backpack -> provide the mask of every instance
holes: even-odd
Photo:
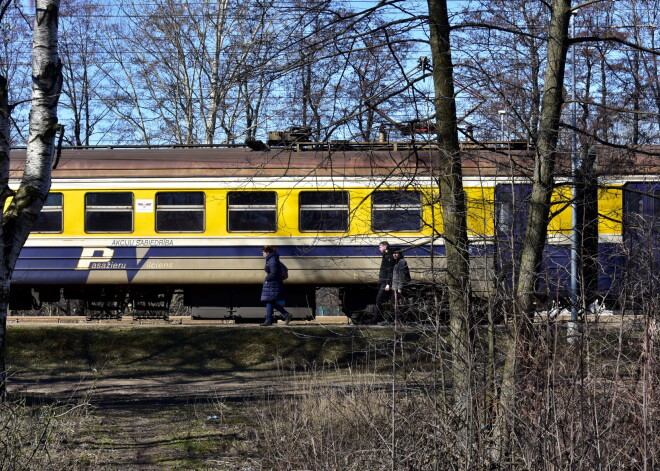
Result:
[[[279,262],[280,266],[281,278],[282,280],[286,280],[288,277],[288,269],[285,264],[284,264],[281,262]]]

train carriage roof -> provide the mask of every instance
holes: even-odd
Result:
[[[427,175],[438,172],[437,155],[438,149],[431,146],[415,146],[399,144],[386,147],[335,149],[329,147],[304,150],[297,148],[278,148],[265,152],[252,150],[246,147],[132,147],[63,148],[53,173],[53,178],[110,178],[129,177],[152,178],[181,177],[272,176],[346,176]],[[464,148],[462,152],[463,174],[467,176],[525,175],[532,173],[534,150],[518,149],[513,150],[492,148],[488,149]],[[640,152],[625,152],[619,149],[594,148],[598,171],[602,174],[638,173],[653,174],[660,172],[660,146],[646,148]],[[25,165],[25,149],[16,149],[11,152],[11,178],[19,178]],[[570,156],[559,156],[557,164],[558,173],[568,175],[570,170]]]

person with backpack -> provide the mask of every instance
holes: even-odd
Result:
[[[266,245],[262,248],[262,253],[266,260],[265,268],[266,276],[263,285],[261,297],[261,301],[266,302],[266,313],[265,320],[260,326],[269,326],[273,324],[273,315],[275,310],[279,311],[283,316],[287,326],[292,319],[292,315],[283,307],[285,297],[285,293],[283,281],[288,275],[288,270],[279,259],[279,255],[274,247]]]

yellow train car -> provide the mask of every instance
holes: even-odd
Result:
[[[65,149],[53,173],[52,188],[40,217],[19,258],[12,281],[13,309],[25,309],[34,292],[41,301],[79,298],[106,310],[123,310],[127,302],[135,306],[167,306],[172,293],[179,291],[195,315],[252,320],[263,316],[259,295],[264,275],[263,245],[275,246],[288,267],[287,305],[297,318],[313,318],[317,287],[342,287],[345,312],[364,309],[375,293],[367,289],[377,282],[380,257],[376,246],[382,239],[404,250],[415,281],[442,281],[445,271],[442,211],[434,166],[436,149],[397,145],[386,148],[368,148],[336,151],[318,146],[310,150],[292,148],[255,151],[243,147],[215,148],[117,148]],[[464,183],[467,200],[473,288],[478,296],[491,296],[498,288],[502,272],[512,266],[517,238],[525,216],[524,203],[529,182],[522,170],[510,171],[512,158],[525,165],[530,162],[529,150],[506,155],[496,151],[482,151],[465,160]],[[599,234],[602,242],[621,245],[625,186],[640,176],[617,175],[599,190]],[[571,229],[570,186],[556,188],[548,242],[558,253],[548,258],[565,272]],[[19,179],[23,153],[12,152],[13,176]],[[551,289],[565,289],[565,275],[559,274]]]

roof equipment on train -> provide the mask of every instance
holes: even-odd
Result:
[[[311,128],[302,126],[292,126],[284,130],[268,132],[268,140],[267,142],[269,146],[285,146],[293,144],[297,142],[305,142],[310,140],[311,134]]]

